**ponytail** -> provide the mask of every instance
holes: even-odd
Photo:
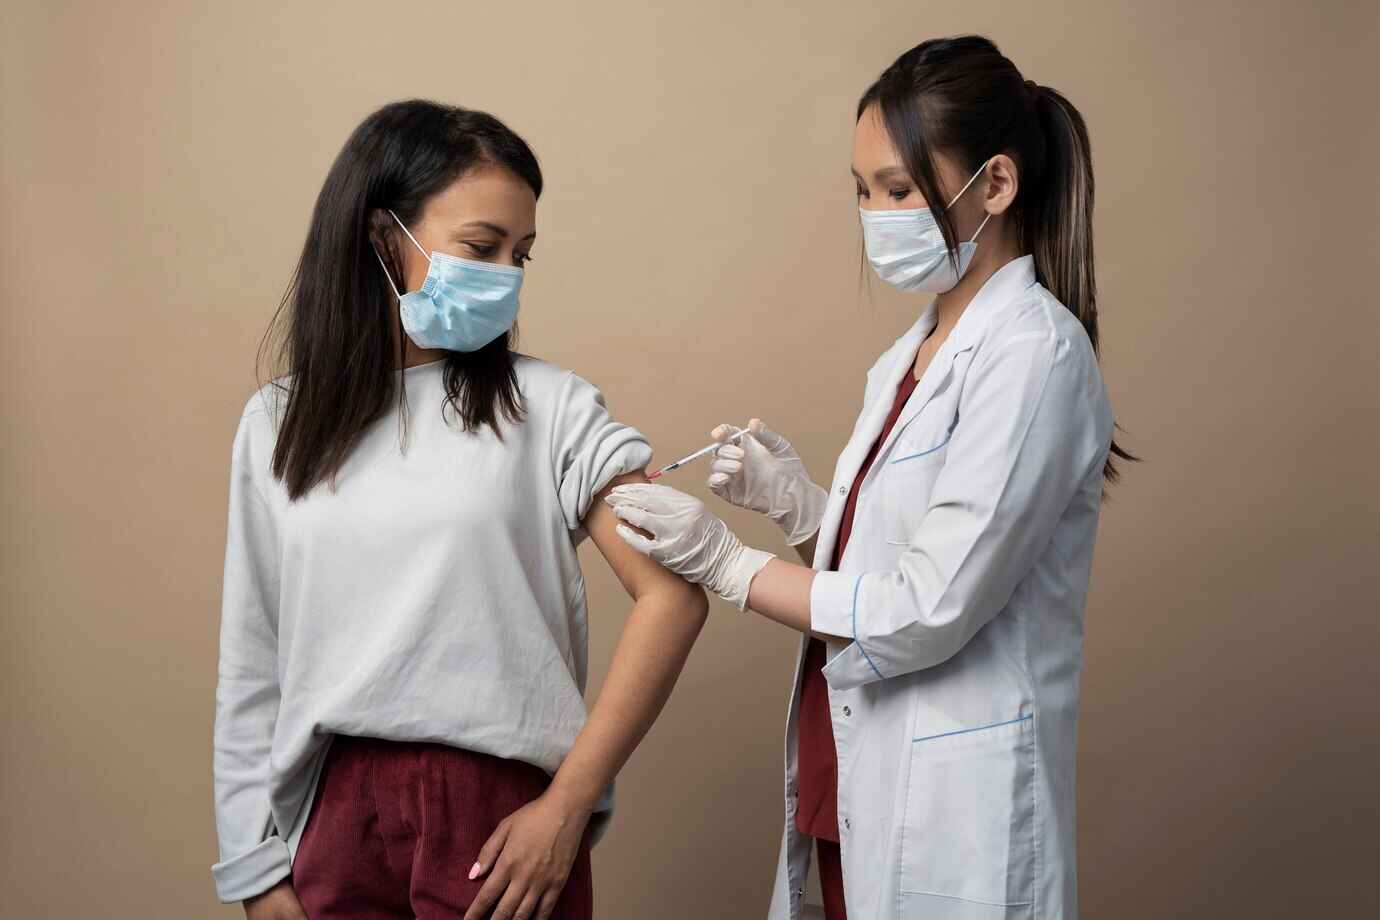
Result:
[[[1094,186],[1090,147],[1084,119],[1062,94],[1048,87],[1033,87],[1036,114],[1045,142],[1045,173],[1024,225],[1030,238],[1023,241],[1033,253],[1037,276],[1041,284],[1074,313],[1084,327],[1096,352],[1098,345],[1092,221]]]
[[[857,117],[876,104],[901,158],[926,201],[951,251],[957,246],[957,234],[939,186],[931,151],[943,150],[955,157],[966,172],[972,173],[993,156],[1006,152],[1016,163],[1022,179],[1012,210],[1020,244],[1033,254],[1037,280],[1079,319],[1096,354],[1099,348],[1092,224],[1094,184],[1089,137],[1083,117],[1062,93],[1024,79],[1015,66],[986,37],[968,36],[927,41],[901,55],[862,96],[857,107]],[[1109,485],[1120,479],[1115,459],[1138,460],[1112,440],[1103,475]]]
[[[1083,117],[1066,97],[1054,89],[1027,81],[1045,144],[1044,173],[1024,226],[1029,230],[1027,244],[1032,252],[1038,281],[1080,319],[1095,353],[1099,352],[1093,233],[1094,179],[1089,138]],[[1138,460],[1112,439],[1103,477],[1111,485],[1121,478],[1114,459]]]

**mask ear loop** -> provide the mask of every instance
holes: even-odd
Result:
[[[430,263],[431,257],[426,251],[416,240],[407,228],[390,208],[388,212],[414,245]]]
[[[978,177],[982,175],[987,167],[991,162],[993,158],[989,158],[969,180],[965,185],[953,198],[946,207],[951,208],[963,195]],[[971,243],[976,241],[978,235],[993,215],[989,212],[979,226],[969,241]]]
[[[403,295],[398,289],[387,266],[377,248],[371,244],[371,246],[388,282],[396,297],[400,300]]]
[[[969,241],[970,243],[974,243],[980,233],[992,216],[992,215],[989,211]]]
[[[399,290],[391,276],[391,273],[378,250],[371,242],[371,246],[396,297],[400,299],[403,295]],[[430,262],[432,257],[423,249],[403,223],[391,209],[387,209],[390,215],[424,257]]]

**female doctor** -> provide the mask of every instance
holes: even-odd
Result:
[[[862,409],[827,490],[811,481],[791,444],[755,420],[740,444],[719,447],[709,481],[710,490],[734,504],[766,513],[783,528],[809,569],[744,545],[694,497],[654,483],[620,486],[610,494],[624,540],[677,573],[804,635],[787,729],[785,838],[770,910],[771,920],[799,918],[811,848],[817,849],[827,918],[1064,918],[1076,916],[1074,775],[1083,609],[1104,482],[1115,479],[1112,414],[1098,369],[1092,238],[1093,179],[1084,120],[1061,94],[1029,81],[985,38],[927,40],[903,55],[861,96],[851,157],[867,256],[881,279],[904,291],[937,296],[868,373]]]

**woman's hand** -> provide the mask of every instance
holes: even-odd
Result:
[[[769,429],[758,419],[753,419],[738,445],[724,443],[715,453],[707,483],[713,493],[737,506],[767,514],[786,534],[788,543],[793,546],[808,540],[820,527],[828,492],[811,480],[797,452],[785,438]],[[740,430],[733,425],[719,425],[710,435],[723,442]]]
[[[245,900],[243,904],[247,920],[309,920],[288,879],[285,879],[261,894]]]
[[[772,554],[747,547],[697,499],[670,487],[653,484],[629,484],[615,487],[605,499],[625,525],[618,526],[618,534],[631,546],[672,571],[715,592],[741,610],[745,607],[752,578],[773,558]],[[650,539],[625,524],[640,528],[651,535]]]
[[[550,788],[543,795],[503,820],[485,844],[469,875],[472,880],[488,872],[488,877],[463,920],[546,920],[554,909],[579,850],[591,813],[588,809],[568,802]]]

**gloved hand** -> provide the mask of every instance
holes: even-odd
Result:
[[[753,419],[738,445],[724,444],[716,450],[707,484],[713,493],[738,506],[767,514],[786,534],[788,543],[794,546],[810,538],[820,528],[828,492],[811,480],[794,448],[785,438],[767,428],[759,419]],[[723,440],[742,430],[732,425],[720,425],[711,433],[716,439]]]
[[[651,533],[654,539],[649,539],[621,524],[616,528],[619,535],[635,549],[688,580],[702,585],[732,603],[740,610],[745,608],[751,579],[775,556],[746,546],[696,498],[667,486],[647,483],[634,483],[616,486],[605,499],[620,519]]]

